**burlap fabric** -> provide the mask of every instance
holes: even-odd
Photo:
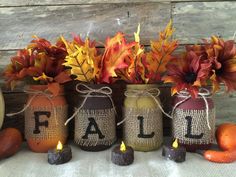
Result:
[[[209,114],[208,118],[211,129],[207,126],[206,114],[206,110],[188,110],[184,109],[176,108],[174,112],[173,121],[172,132],[173,130],[173,136],[178,139],[180,143],[189,144],[187,145],[198,144],[208,144],[212,143],[214,139],[215,125],[215,109],[209,109]],[[196,135],[203,133],[203,137],[199,139],[189,138],[185,136],[187,132],[188,126],[188,124],[186,118],[187,116],[191,116],[192,118],[191,130],[191,134]]]
[[[162,113],[160,109],[158,108],[153,109],[153,108],[138,109],[136,108],[124,108],[123,110],[123,114],[126,120],[124,121],[123,128],[123,137],[126,144],[134,148],[134,150],[147,151],[153,150],[159,148],[161,145],[163,141],[163,132]],[[137,117],[143,117],[143,128],[144,134],[149,134],[153,132],[154,132],[154,136],[150,138],[142,138],[138,137],[138,134],[140,134],[140,121]]]
[[[65,139],[68,135],[67,127],[64,124],[67,118],[67,116],[68,106],[66,105],[64,106],[56,106],[54,107],[50,106],[46,107],[42,106],[42,107],[29,106],[25,111],[25,135],[26,139],[43,140],[60,139],[60,137],[65,137]],[[35,124],[35,117],[34,112],[38,112],[36,111],[47,111],[51,113],[50,118],[45,115],[41,115],[40,118],[40,122],[48,121],[48,127],[44,126],[40,126],[40,133],[38,134],[34,134]]]
[[[108,146],[112,145],[116,140],[115,113],[114,108],[110,108],[112,109],[98,109],[94,110],[90,109],[81,109],[78,113],[75,118],[75,129],[74,140],[78,145],[85,146],[108,145],[106,146]],[[99,129],[101,132],[105,137],[101,139],[99,138],[98,134],[90,134],[88,135],[88,139],[83,139],[83,135],[84,136],[89,124],[89,118],[93,118],[97,124]],[[75,108],[76,111],[79,108]]]

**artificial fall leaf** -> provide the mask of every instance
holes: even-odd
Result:
[[[34,81],[42,81],[46,83],[48,83],[49,81],[49,83],[53,81],[53,78],[48,76],[44,73],[41,73],[43,74],[37,77],[33,77]]]
[[[73,42],[67,42],[62,36],[61,38],[65,45],[67,50],[68,54],[66,57],[65,62],[63,65],[71,68],[70,70],[71,74],[76,76],[76,80],[87,82],[95,81],[98,76],[100,70],[99,69],[100,62],[101,58],[98,54],[95,46],[95,42],[94,44],[90,42],[89,38],[88,38],[83,42],[79,36],[75,36]]]
[[[137,32],[134,32],[135,44],[135,45],[136,46],[132,47],[130,55],[126,58],[126,62],[128,65],[128,67],[123,69],[117,70],[116,72],[119,77],[129,83],[146,83],[147,81],[146,77],[145,76],[145,66],[143,62],[144,54],[144,47],[140,45],[140,23],[137,29]]]
[[[60,84],[71,81],[70,75],[68,71],[62,71],[61,73],[57,75],[54,79],[54,81]]]
[[[48,86],[47,90],[51,93],[54,95],[52,96],[58,96],[59,94],[60,88],[60,84],[56,82],[52,83],[49,83]]]
[[[128,67],[128,65],[125,60],[131,54],[131,50],[133,46],[134,47],[136,43],[135,42],[129,43],[127,43],[123,34],[119,32],[112,38],[109,38],[109,36],[106,40],[105,49],[102,59],[101,67],[102,69],[99,81],[102,83],[103,82],[110,83],[110,78],[113,77],[117,77],[116,70],[119,69],[123,69]]]
[[[171,37],[174,31],[174,30],[172,27],[172,21],[170,21],[166,27],[165,30],[160,32],[159,35],[159,39],[158,39],[155,41],[151,41],[151,50],[148,54],[147,52],[146,61],[148,64],[149,62],[148,72],[149,72],[148,76],[150,80],[150,82],[154,82],[160,79],[161,73],[162,75],[165,71],[166,73],[166,66],[169,61],[173,58],[172,55],[172,54],[177,47],[178,47],[178,43],[177,40],[171,40]]]
[[[130,77],[132,82],[135,83],[146,83],[147,81],[147,80],[145,76],[145,67],[143,62],[144,52],[144,47],[140,45],[140,36],[139,38],[140,32],[140,23],[139,25],[136,33],[134,33],[135,41],[136,43],[132,52],[130,56],[132,62],[128,68],[129,77]]]

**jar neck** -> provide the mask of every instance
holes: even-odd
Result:
[[[39,94],[39,96],[41,91],[43,93],[40,95],[49,94],[47,95],[52,95],[52,97],[56,97],[53,95],[48,90],[48,85],[28,85],[25,90],[25,92],[29,94],[30,95],[32,95]],[[63,96],[64,94],[64,87],[61,85],[60,84],[58,95],[55,96]]]
[[[197,97],[195,98],[200,98],[204,97],[207,98],[211,98],[212,96],[211,92],[209,90],[205,89],[200,89]],[[178,94],[177,92],[177,97],[187,98],[187,97],[191,96],[189,92],[190,91],[185,90],[181,90]]]
[[[126,89],[129,90],[147,90],[153,88],[158,88],[158,85],[156,84],[127,84]]]

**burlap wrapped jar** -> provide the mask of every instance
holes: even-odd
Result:
[[[74,140],[76,144],[78,144],[81,149],[88,151],[99,151],[104,150],[110,148],[112,144],[116,141],[116,129],[115,112],[115,108],[111,97],[112,91],[107,85],[99,84],[81,84],[76,86],[79,93],[80,98],[78,101],[78,107],[74,108],[76,112],[81,105],[82,105],[75,117],[75,123]]]
[[[187,91],[183,91],[175,97],[173,106],[175,106],[173,114],[172,131],[174,137],[177,138],[180,143],[186,147],[187,151],[195,151],[198,149],[209,149],[214,139],[215,125],[215,113],[214,104],[211,95],[207,92],[203,92],[199,94],[197,98],[192,98]]]
[[[46,85],[32,85],[25,91],[28,93],[27,108],[25,111],[25,137],[27,141],[28,145],[32,151],[39,152],[46,152],[50,149],[52,149],[56,147],[59,140],[62,144],[66,143],[68,133],[67,128],[64,124],[67,118],[67,113],[68,107],[66,101],[64,97],[64,92],[63,87],[61,87],[58,96],[54,96],[46,91],[47,87]]]
[[[126,144],[132,147],[137,151],[149,151],[157,149],[160,147],[163,141],[163,132],[162,113],[158,104],[160,104],[159,95],[159,91],[156,85],[142,84],[135,84],[131,85],[127,85],[127,89],[125,93],[126,99],[125,97],[123,113],[124,118],[123,129],[123,138]]]

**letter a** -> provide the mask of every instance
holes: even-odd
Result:
[[[88,118],[89,122],[89,124],[86,130],[85,135],[81,138],[84,139],[88,139],[88,135],[91,134],[97,134],[99,135],[99,139],[102,139],[106,137],[103,135],[98,127],[98,126],[94,118]],[[92,130],[92,126],[93,126],[95,130]]]

